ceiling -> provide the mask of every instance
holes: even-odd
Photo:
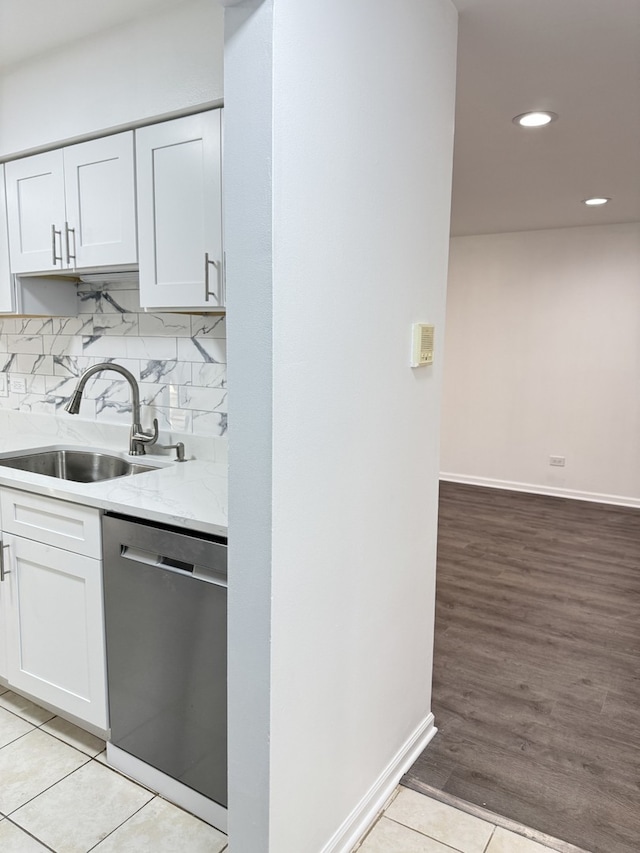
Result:
[[[472,234],[632,221],[640,221],[640,0],[453,0],[460,13],[452,234]],[[87,0],[0,0],[0,73],[9,66],[105,29],[188,0],[116,0],[87,4]],[[548,109],[560,115],[548,128],[526,131],[512,124],[511,117],[530,109]],[[586,208],[580,201],[592,195],[611,196],[613,201],[601,208]]]
[[[460,13],[452,230],[452,234],[473,234],[634,221],[640,221],[640,0],[453,0]],[[511,123],[514,116],[534,108],[557,112],[559,119],[545,128],[525,130]],[[611,203],[591,209],[580,202],[591,196],[612,197]]]

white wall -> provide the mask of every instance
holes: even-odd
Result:
[[[228,42],[225,91],[228,224],[247,226],[227,247],[231,423],[243,426],[230,434],[231,637],[230,664],[231,843],[234,853],[316,853],[349,849],[353,832],[370,818],[411,757],[411,745],[429,737],[441,376],[441,356],[432,369],[409,369],[411,322],[430,321],[443,328],[453,127],[456,15],[448,0],[326,0],[275,0],[262,6],[261,15],[273,11],[272,44],[246,41],[246,56],[258,57],[254,83],[272,74],[272,89],[248,139],[236,117],[248,86],[236,86],[229,58],[242,48],[237,29]],[[258,793],[251,779],[269,777],[268,812],[248,826]],[[252,717],[263,738],[255,758],[242,745],[243,728],[253,744]],[[242,164],[259,160],[255,188],[243,181]],[[252,375],[250,387],[240,380],[237,358]],[[263,178],[272,172],[272,200]],[[270,464],[255,449],[272,450]],[[241,708],[242,723],[232,721]]]
[[[114,28],[13,67],[0,77],[0,157],[201,104],[221,100],[223,92],[223,10],[214,0],[195,0],[178,4],[175,9],[148,16]]]
[[[451,243],[443,411],[441,468],[445,477],[498,485],[503,484],[540,491],[640,505],[640,223],[454,238]],[[549,455],[566,456],[565,468],[549,467]]]
[[[229,444],[228,737],[229,836],[232,853],[263,853],[269,849],[270,777],[270,725],[272,541],[272,325],[273,321],[272,140],[272,70],[273,12],[271,0],[249,0],[225,13],[225,137],[223,170],[225,181],[225,247],[227,262],[227,303],[228,377],[233,389],[230,413],[235,428]]]

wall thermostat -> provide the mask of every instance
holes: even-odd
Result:
[[[430,365],[433,363],[434,351],[434,325],[417,323],[412,325],[412,346],[411,367],[417,367]]]

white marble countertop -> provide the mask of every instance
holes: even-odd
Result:
[[[71,448],[102,451],[144,464],[163,466],[156,470],[94,483],[80,483],[19,470],[0,465],[0,486],[6,486],[140,518],[219,535],[227,535],[227,472],[226,457],[219,444],[216,457],[216,443],[185,436],[187,461],[180,463],[173,461],[173,453],[150,450],[144,457],[129,457],[126,452],[128,430],[116,425],[100,427],[94,423],[74,421],[72,426],[55,417],[2,412],[0,416],[0,457],[23,450]],[[203,456],[209,453],[212,458],[191,458],[190,445],[198,444]],[[162,443],[174,443],[180,436],[161,436]]]

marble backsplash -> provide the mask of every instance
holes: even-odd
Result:
[[[87,367],[103,361],[114,361],[129,369],[139,382],[143,425],[149,427],[153,418],[158,418],[160,430],[204,436],[225,436],[227,426],[226,399],[226,334],[224,316],[151,313],[139,309],[139,293],[128,281],[108,284],[82,284],[78,286],[78,316],[47,318],[0,318],[0,370],[6,375],[8,395],[0,397],[0,408],[70,418],[63,408],[75,387],[78,378]],[[105,371],[88,381],[78,417],[100,423],[130,424],[132,418],[129,384],[117,373]],[[10,380],[24,380],[25,393],[12,391]]]

